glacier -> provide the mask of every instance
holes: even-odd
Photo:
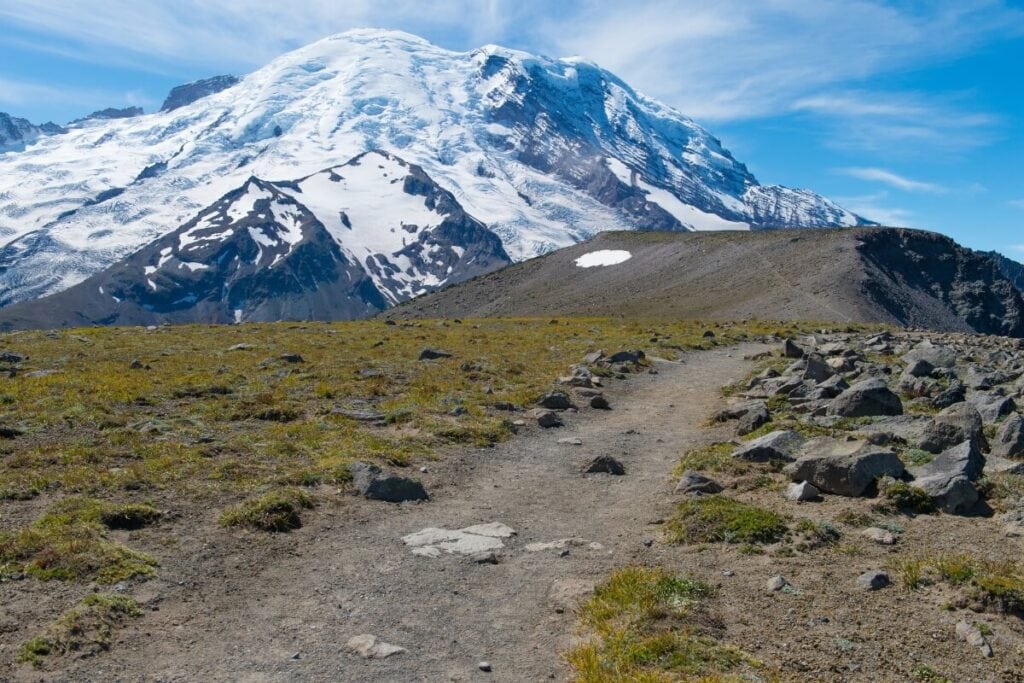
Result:
[[[404,32],[359,29],[332,36],[282,56],[226,88],[172,110],[122,119],[80,121],[61,134],[34,137],[22,148],[0,151],[0,305],[34,298],[67,289],[174,230],[251,177],[276,180],[310,177],[370,150],[384,150],[418,166],[501,239],[508,255],[517,261],[566,246],[606,230],[702,230],[866,225],[870,222],[809,191],[762,184],[708,132],[682,114],[633,90],[613,74],[582,58],[551,59],[493,45],[456,53]],[[386,236],[360,235],[361,250],[392,250]],[[388,211],[364,197],[365,211]]]

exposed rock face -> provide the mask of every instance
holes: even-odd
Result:
[[[113,120],[118,119],[131,118],[143,115],[145,111],[140,107],[132,106],[124,108],[116,108],[110,107],[96,111],[84,117],[75,120],[70,123],[74,124],[96,120]]]
[[[11,151],[20,151],[43,136],[66,133],[66,129],[51,122],[37,126],[25,119],[12,116],[6,113],[0,112],[0,152]]]
[[[210,95],[215,94],[235,85],[240,81],[237,77],[230,75],[221,75],[174,87],[170,92],[161,107],[160,111],[171,111],[185,106]]]
[[[296,181],[271,183],[254,177],[197,214],[192,220],[103,272],[38,304],[26,302],[0,310],[0,328],[49,327],[103,324],[149,324],[194,322],[221,323],[253,321],[366,318],[396,302],[446,283],[471,277],[510,262],[497,236],[462,210],[451,194],[441,189],[418,168],[388,154],[376,152],[362,155],[348,163]],[[357,207],[367,193],[388,206],[387,212]]]

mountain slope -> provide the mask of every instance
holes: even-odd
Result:
[[[25,119],[15,117],[0,111],[0,153],[22,151],[26,146],[35,142],[40,138],[47,135],[54,135],[66,132],[63,128],[51,122],[46,123],[38,126]],[[5,234],[0,228],[0,237]]]
[[[1020,290],[1024,293],[1024,265],[997,252],[992,251],[983,253],[994,260],[999,268],[1002,274],[1008,279]]]
[[[779,226],[856,225],[865,220],[812,193],[761,184],[714,137],[681,114],[638,93],[610,73],[583,59],[549,59],[490,45],[464,54],[444,50],[408,34],[360,29],[328,38],[283,56],[218,93],[230,80],[188,88],[172,99],[167,111],[126,119],[87,122],[61,136],[40,137],[22,151],[0,154],[0,270],[0,304],[29,299],[68,288],[172,230],[249,178],[297,178],[329,168],[370,149],[385,149],[420,167],[501,238],[508,254],[519,261],[611,229],[756,229]]]
[[[26,301],[0,310],[0,325],[3,329],[102,324],[152,324],[166,322],[224,322],[366,318],[393,304],[451,282],[457,282],[511,263],[496,235],[464,212],[451,194],[437,186],[422,170],[386,153],[368,152],[344,164],[294,181],[270,182],[253,177],[203,210],[177,230],[154,241],[127,258],[79,284],[39,301]]]
[[[730,319],[755,318],[873,322],[1024,337],[1024,297],[988,257],[961,247],[947,237],[932,233],[899,229],[852,229],[738,233],[604,233],[585,243],[536,258],[408,302],[385,314],[390,318],[582,315]]]

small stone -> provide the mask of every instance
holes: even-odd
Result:
[[[863,530],[861,535],[865,538],[881,545],[892,545],[896,543],[896,535],[889,531],[878,527],[871,527]]]
[[[859,576],[856,580],[856,585],[863,589],[871,591],[878,590],[890,585],[890,579],[888,573],[882,570],[871,570]]]
[[[590,406],[595,409],[606,410],[610,410],[610,404],[604,396],[599,394],[592,397],[590,401]]]
[[[821,499],[820,491],[814,485],[806,481],[796,483],[792,483],[788,486],[784,495],[787,500],[797,502],[811,501]]]
[[[286,353],[279,356],[279,360],[289,363],[305,363],[304,358],[300,354],[296,353]]]
[[[567,557],[570,553],[569,549],[568,548],[564,548],[559,551],[558,556],[561,558]]]
[[[486,661],[479,661],[478,666],[479,670],[483,672],[492,672],[492,666],[490,662]]]
[[[789,581],[780,575],[776,575],[771,577],[767,582],[766,587],[768,592],[772,593],[781,591],[791,585]]]
[[[966,642],[971,645],[977,647],[985,657],[991,657],[993,654],[990,646],[981,631],[975,626],[961,619],[956,625],[955,630],[958,640]]]
[[[383,659],[398,654],[406,652],[405,648],[387,643],[379,640],[373,634],[363,634],[351,637],[347,643],[347,647],[364,658],[369,659]]]
[[[583,442],[580,438],[571,437],[569,438],[562,438],[558,439],[557,443],[559,444],[566,445],[581,446]]]
[[[735,576],[735,572],[731,569],[727,569],[722,571],[722,575],[725,577],[731,577]]]
[[[613,475],[620,476],[625,474],[625,468],[620,462],[611,456],[604,455],[597,457],[589,463],[584,469],[584,473],[605,473]]]
[[[421,352],[418,358],[420,361],[427,360],[434,360],[438,359],[451,358],[453,354],[443,350],[428,348],[424,348]]]
[[[690,495],[702,495],[706,494],[711,495],[719,493],[723,490],[722,486],[714,480],[693,470],[687,470],[683,474],[676,486],[675,492]]]
[[[545,410],[538,413],[537,412],[536,419],[539,426],[546,429],[563,426],[563,423],[558,414],[550,410]]]
[[[543,408],[554,410],[567,410],[575,407],[567,393],[559,391],[553,391],[542,396],[536,403]]]
[[[491,551],[486,551],[484,552],[477,553],[470,557],[472,561],[477,564],[490,564],[494,565],[498,564],[498,558],[495,552]]]

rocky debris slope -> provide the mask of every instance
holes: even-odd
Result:
[[[963,248],[947,237],[916,230],[855,228],[839,230],[697,233],[603,233],[584,243],[534,259],[413,301],[389,314],[394,317],[460,317],[630,314],[679,318],[814,320],[876,322],[949,331],[1024,336],[1024,296],[988,257]]]
[[[779,370],[771,366],[752,377],[735,399],[735,405],[718,413],[718,421],[736,420],[737,435],[751,432],[742,420],[752,405],[769,412],[760,431],[773,430],[736,445],[732,457],[741,461],[787,463],[783,471],[796,483],[807,483],[823,494],[854,497],[911,493],[919,496],[918,503],[954,514],[983,514],[989,509],[984,502],[986,481],[1003,472],[1024,472],[1024,421],[1019,404],[1024,400],[1024,342],[1014,339],[953,334],[883,333],[875,335],[833,334],[784,341],[777,357],[785,363]],[[1010,507],[1024,506],[1024,498],[1009,503]]]

